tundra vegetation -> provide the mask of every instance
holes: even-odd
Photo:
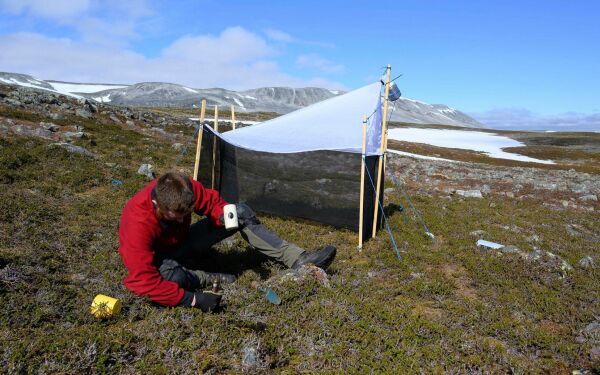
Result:
[[[250,284],[278,276],[283,266],[264,260],[237,236],[198,258],[205,270],[237,273],[240,280],[225,289],[223,310],[209,315],[193,309],[158,307],[124,289],[121,282],[126,273],[118,252],[118,224],[123,204],[149,180],[136,172],[141,163],[152,164],[158,174],[173,168],[192,173],[195,146],[193,127],[183,125],[178,110],[143,111],[101,105],[88,118],[58,105],[22,106],[0,101],[0,358],[0,371],[10,373],[145,373],[330,372],[337,373],[542,372],[563,373],[582,368],[600,371],[600,271],[592,263],[600,263],[600,207],[593,199],[584,205],[543,204],[556,199],[569,201],[568,194],[522,187],[529,194],[497,194],[493,183],[482,198],[466,198],[423,180],[404,178],[404,188],[436,237],[429,240],[403,194],[387,182],[386,202],[391,225],[402,259],[397,258],[386,231],[381,231],[358,252],[356,233],[306,221],[258,215],[264,223],[285,238],[311,250],[329,243],[338,246],[338,255],[329,272],[330,289],[309,278],[298,282],[288,280],[274,286],[283,302],[278,306],[267,303]],[[569,166],[542,166],[540,176],[552,168],[585,172],[596,178],[600,168],[599,150],[574,148],[573,143],[556,145],[566,135],[543,134],[556,142],[531,147],[528,156],[569,160]],[[99,292],[121,299],[123,311],[112,319],[97,320],[89,312],[89,304]],[[90,156],[53,143],[71,127],[85,134],[68,143],[89,150]],[[40,122],[57,124],[61,129],[45,138],[13,129],[38,129]],[[403,150],[449,157],[460,151],[440,150],[407,143]],[[420,161],[391,156],[388,173],[401,175],[404,168]],[[477,248],[475,242],[479,237],[515,247],[505,251]],[[498,166],[501,162],[462,151],[459,159]],[[0,85],[0,99],[9,97],[14,88]],[[56,98],[74,108],[84,104],[62,97]],[[599,135],[590,135],[586,141],[600,143]],[[521,133],[514,136],[535,138],[532,134]],[[172,148],[175,141],[187,147]],[[587,256],[591,262],[579,264]]]

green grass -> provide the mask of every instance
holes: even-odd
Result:
[[[226,290],[224,311],[212,315],[181,308],[161,308],[131,294],[120,284],[126,273],[118,253],[118,222],[124,202],[147,182],[136,173],[138,165],[151,159],[159,174],[171,168],[182,168],[191,173],[193,154],[178,155],[166,141],[114,125],[102,117],[93,121],[67,117],[61,125],[82,124],[91,138],[77,142],[99,156],[94,159],[71,154],[60,148],[47,148],[47,142],[13,136],[0,137],[0,367],[3,372],[98,373],[194,373],[204,371],[236,373],[242,371],[242,349],[248,342],[258,348],[262,368],[249,371],[283,372],[396,373],[485,372],[566,372],[578,368],[599,368],[588,358],[589,343],[578,344],[575,340],[581,329],[599,315],[600,271],[576,268],[565,276],[554,269],[512,255],[477,249],[471,231],[482,229],[488,233],[485,238],[531,251],[534,247],[525,239],[535,233],[541,238],[538,248],[556,253],[573,265],[585,254],[599,259],[597,213],[551,210],[534,201],[492,197],[481,199],[444,199],[415,193],[419,187],[408,185],[408,190],[437,239],[429,241],[413,215],[396,212],[389,218],[403,259],[398,261],[384,230],[357,252],[357,234],[310,222],[260,215],[262,221],[285,238],[309,250],[330,242],[338,247],[338,256],[330,271],[331,290],[311,281],[298,284],[288,282],[276,288],[284,303],[279,306],[270,305],[250,286],[251,282],[275,276],[282,267],[259,256],[237,238],[232,249],[217,248],[202,260],[209,268],[240,272],[240,280]],[[89,305],[98,292],[122,299],[123,312],[112,320],[97,320],[88,312]],[[36,115],[0,108],[0,116],[40,122]],[[565,224],[576,224],[592,235],[575,237],[568,235]],[[392,194],[387,201],[406,205],[399,195]],[[111,179],[123,180],[123,188],[111,186]]]

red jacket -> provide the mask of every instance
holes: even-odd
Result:
[[[153,262],[156,252],[171,252],[177,249],[188,234],[191,221],[191,214],[185,217],[183,224],[170,225],[167,229],[161,225],[155,214],[155,208],[150,194],[156,183],[155,179],[130,199],[124,207],[120,222],[119,233],[120,244],[119,251],[128,272],[123,284],[134,293],[147,296],[153,301],[161,305],[174,306],[180,302],[185,292],[174,282],[163,279]],[[223,212],[223,208],[227,203],[219,195],[217,191],[205,188],[199,182],[192,180],[192,184],[195,196],[195,212],[200,215],[207,215],[215,225],[221,225],[219,218]]]

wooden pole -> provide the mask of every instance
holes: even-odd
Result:
[[[385,160],[386,160],[384,156],[386,151],[387,143],[387,121],[388,99],[390,83],[391,67],[388,63],[387,70],[387,77],[385,85],[384,101],[384,105],[382,123],[381,143],[380,150],[382,154],[379,159],[378,172],[377,176],[376,191],[375,193],[376,195],[373,219],[372,237],[375,237],[376,233],[378,216],[379,206],[379,202],[380,190],[382,182],[382,176],[383,164]]]
[[[359,246],[358,244],[359,251],[362,251],[363,239],[363,231],[364,197],[364,191],[365,169],[366,165],[365,161],[366,145],[366,139],[367,119],[366,114],[363,118],[362,131],[362,148],[361,169],[360,192],[360,198],[359,221]]]
[[[213,150],[212,171],[212,177],[211,188],[215,190],[215,176],[216,154],[216,148],[217,144],[216,135],[213,142]],[[219,106],[215,105],[214,114],[214,129],[217,134],[218,132],[218,107]]]
[[[231,111],[232,127],[234,131],[236,129],[235,120],[235,112],[234,105],[231,105]]]
[[[203,99],[201,104],[200,121],[200,126],[198,132],[197,143],[195,163],[193,179],[197,181],[199,166],[200,160],[201,148],[203,133],[203,123],[205,115],[206,101],[207,100]]]

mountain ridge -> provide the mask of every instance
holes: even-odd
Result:
[[[196,107],[204,97],[209,106],[224,106],[228,108],[233,105],[238,112],[271,112],[285,114],[344,93],[343,91],[312,87],[297,88],[285,87],[264,87],[240,91],[216,88],[197,89],[178,84],[161,82],[143,82],[130,85],[103,83],[79,83],[51,80],[41,80],[26,74],[16,73],[0,72],[0,82],[51,91],[78,98],[85,98],[112,105],[138,107]],[[407,98],[402,98],[391,104],[391,121],[421,124],[436,124],[480,128],[485,126],[463,112],[442,104],[431,104]]]

